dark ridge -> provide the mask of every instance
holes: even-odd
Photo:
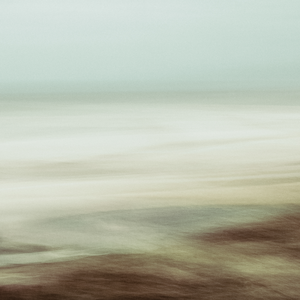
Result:
[[[136,273],[123,271],[124,272],[115,272],[112,270],[108,272],[84,270],[70,274],[61,279],[58,283],[49,285],[27,286],[8,286],[0,287],[0,300],[14,300],[18,299],[23,300],[35,299],[48,300],[72,299],[123,300],[127,299],[154,300],[161,300],[166,299],[181,300],[212,299],[218,300],[247,299],[277,299],[275,294],[267,289],[261,291],[265,298],[249,297],[248,292],[248,288],[255,289],[258,285],[249,281],[245,278],[229,274],[207,273],[201,272],[201,276],[197,276],[191,280],[180,278],[174,278],[174,276],[162,276],[140,272]]]
[[[4,238],[0,238],[0,255],[11,254],[18,254],[40,252],[49,251],[54,249],[52,248],[47,246],[35,244],[17,243],[8,241]]]
[[[203,234],[198,236],[201,240],[218,243],[243,242],[269,242],[285,244],[291,243],[295,242],[300,241],[300,212],[295,214],[291,214],[274,218],[274,219],[254,224],[240,225],[239,227],[235,227],[227,229],[224,229],[213,232]],[[194,237],[197,238],[196,234]]]
[[[267,221],[251,224],[237,226],[226,229],[222,229],[212,232],[194,234],[190,237],[193,241],[201,244],[201,242],[222,246],[230,246],[233,251],[243,251],[246,255],[253,254],[283,256],[300,259],[300,214],[298,211],[297,213],[276,217]],[[246,247],[238,247],[244,245]]]

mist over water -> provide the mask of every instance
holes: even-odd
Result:
[[[16,98],[12,101],[1,100],[1,125],[0,190],[2,219],[72,214],[102,210],[140,208],[160,206],[198,204],[256,203],[297,202],[299,189],[299,169],[300,155],[299,126],[300,108],[296,105],[279,105],[269,104],[268,95],[252,96],[245,93],[234,97],[229,94],[219,95],[216,102],[212,96],[182,94],[174,98],[164,95],[140,95],[133,97],[125,94],[112,97],[100,95],[92,97],[88,94],[74,97],[63,95],[52,98],[43,97],[32,99]],[[297,102],[297,97],[282,93],[281,96]],[[257,98],[268,104],[255,104]],[[240,104],[233,103],[237,97]]]

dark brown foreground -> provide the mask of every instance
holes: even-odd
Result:
[[[265,222],[234,228],[224,229],[202,235],[187,236],[181,240],[154,253],[145,254],[111,255],[83,258],[75,261],[21,266],[0,269],[1,282],[0,293],[0,300],[27,299],[123,299],[218,299],[222,300],[245,299],[296,299],[300,299],[300,213],[278,217]]]

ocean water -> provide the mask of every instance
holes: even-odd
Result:
[[[119,95],[114,97],[81,95],[73,96],[38,96],[13,99],[1,99],[0,122],[0,179],[1,215],[15,217],[27,214],[54,214],[62,212],[87,212],[99,210],[181,204],[223,203],[230,200],[241,203],[278,201],[291,202],[298,201],[300,161],[300,108],[296,105],[284,105],[284,94],[282,105],[262,104],[251,104],[251,98],[241,95],[239,103],[236,95],[233,104],[227,99],[232,95],[225,95],[223,103],[210,101],[202,95],[183,95],[174,97],[143,95],[134,96]]]
[[[97,212],[122,211],[142,211],[148,208],[205,206],[210,205],[270,205],[299,203],[300,181],[300,108],[297,104],[298,96],[266,94],[234,94],[215,95],[195,94],[166,95],[162,94],[114,95],[66,95],[2,96],[0,114],[0,205],[1,237],[23,243],[27,241],[37,244],[40,238],[43,244],[55,246],[41,238],[47,231],[34,234],[33,224],[43,224],[50,218],[69,218]],[[116,214],[115,223],[110,220],[107,226],[108,233],[113,229],[124,225]],[[58,234],[53,240],[65,240],[65,229],[58,227],[54,230]],[[102,242],[110,249],[118,248],[110,237]],[[80,231],[77,222],[71,235],[85,237]],[[115,240],[119,239],[122,230],[116,231]],[[165,232],[160,228],[153,234],[157,239],[159,231]],[[152,229],[147,227],[146,233],[151,236]],[[221,212],[215,224],[220,224]],[[127,247],[123,241],[122,248]],[[147,234],[142,231],[141,236]]]

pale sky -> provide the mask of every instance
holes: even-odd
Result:
[[[179,89],[266,88],[298,88],[300,81],[300,0],[95,0],[0,0],[0,92],[17,89],[53,87],[115,89],[144,89]]]

